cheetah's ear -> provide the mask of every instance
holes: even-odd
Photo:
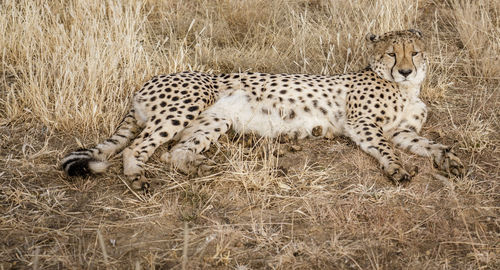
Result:
[[[423,36],[422,32],[420,30],[414,29],[409,29],[408,31],[416,35],[420,38],[424,37]]]
[[[367,41],[374,42],[378,41],[379,37],[380,36],[370,33],[368,33],[365,37]]]

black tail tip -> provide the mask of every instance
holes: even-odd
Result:
[[[79,149],[65,156],[61,161],[61,166],[68,176],[87,176],[93,173],[89,165],[93,161],[92,152],[87,149]]]
[[[63,164],[63,168],[67,175],[72,177],[79,176],[88,176],[92,174],[92,172],[89,166],[90,159],[80,159],[71,162],[67,164]]]
[[[102,160],[96,159],[93,155],[93,150],[81,149],[76,151],[69,154],[61,160],[61,166],[67,175],[71,177],[76,176],[87,176],[102,173],[106,170],[109,164],[106,160]]]

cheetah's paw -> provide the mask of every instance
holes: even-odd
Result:
[[[129,180],[131,188],[134,190],[141,190],[147,193],[150,191],[150,184],[147,180],[143,175],[132,175],[134,176],[129,176]]]
[[[408,173],[400,164],[394,163],[390,165],[389,166],[385,171],[387,175],[394,183],[399,184],[403,184],[409,182],[414,174],[415,174],[412,169],[412,174]]]
[[[466,171],[465,167],[460,160],[449,148],[445,148],[442,152],[440,156],[434,157],[434,167],[440,170],[447,176],[461,176],[465,175]]]
[[[178,149],[171,152],[167,152],[162,155],[161,158],[162,161],[171,165],[175,169],[184,174],[188,175],[205,176],[210,174],[215,164],[214,162],[209,160],[201,154],[197,154],[189,150]]]

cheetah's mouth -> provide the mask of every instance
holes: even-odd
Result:
[[[393,79],[394,81],[399,83],[406,82],[412,82],[414,79],[416,77],[411,75],[407,77],[403,76],[394,76],[393,74]]]

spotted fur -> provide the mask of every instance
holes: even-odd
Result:
[[[83,175],[102,172],[108,167],[105,160],[123,150],[124,173],[132,182],[133,188],[146,188],[147,183],[143,176],[143,167],[156,148],[169,141],[177,141],[174,147],[162,155],[162,160],[185,173],[203,174],[207,166],[201,153],[230,128],[240,133],[252,133],[272,138],[282,135],[304,138],[312,135],[329,138],[335,135],[346,135],[366,152],[378,160],[382,168],[391,180],[398,183],[410,180],[412,174],[405,169],[393,149],[394,145],[419,155],[432,157],[437,168],[451,175],[462,175],[465,169],[456,155],[451,152],[449,147],[436,143],[418,135],[427,115],[426,107],[419,97],[421,85],[426,75],[427,61],[421,32],[416,30],[391,31],[380,36],[368,34],[367,39],[371,52],[368,68],[357,72],[330,76],[302,74],[271,74],[247,72],[215,75],[196,72],[186,72],[156,76],[146,83],[135,95],[132,108],[111,138],[92,148],[72,152],[62,160],[62,166],[68,175]]]

